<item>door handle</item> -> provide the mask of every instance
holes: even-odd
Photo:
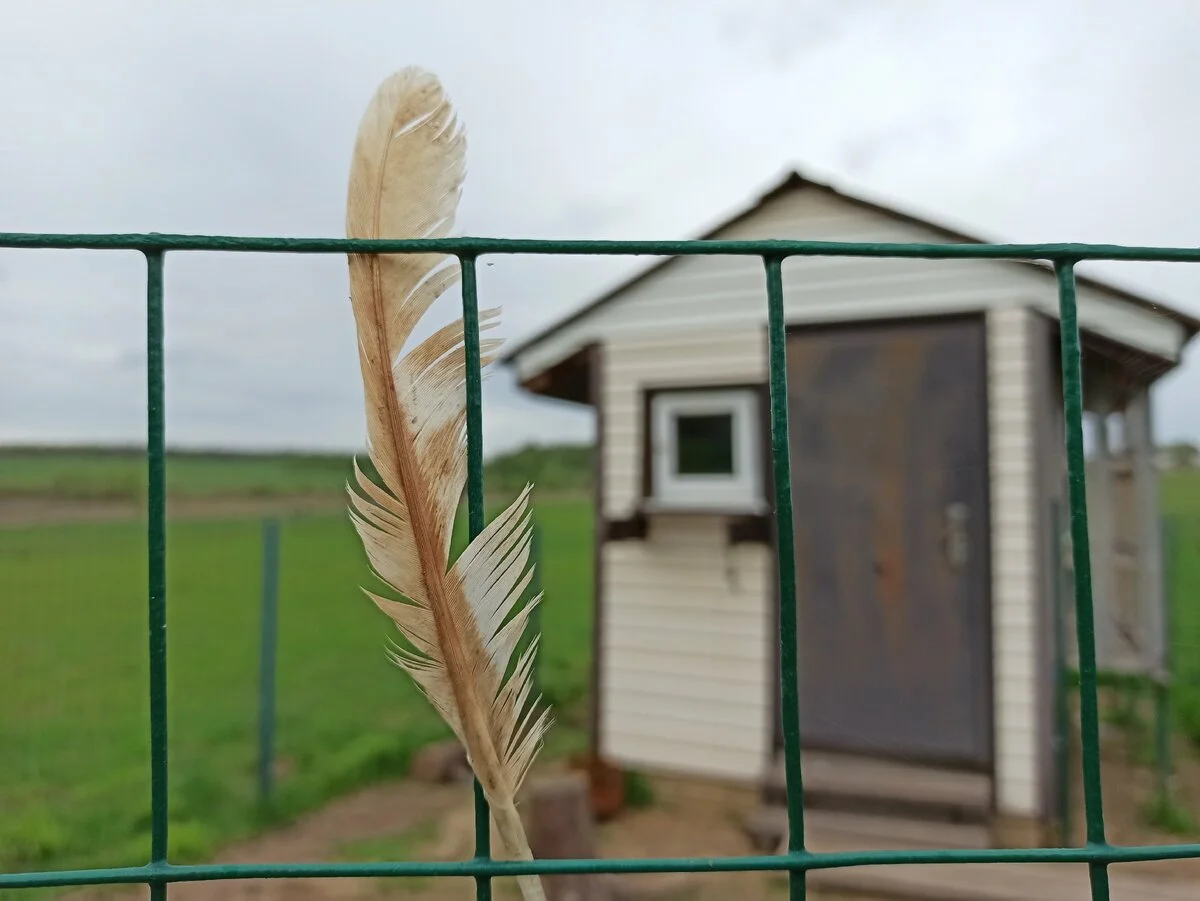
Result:
[[[961,569],[967,562],[969,549],[967,531],[967,522],[969,515],[969,510],[966,504],[961,502],[951,502],[944,507],[944,524],[943,547],[945,558],[952,569]]]

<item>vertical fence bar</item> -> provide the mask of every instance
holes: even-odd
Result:
[[[771,442],[774,479],[779,613],[781,700],[789,833],[788,852],[803,852],[805,848],[798,681],[798,617],[796,591],[793,518],[788,426],[786,342],[782,276],[782,257],[764,257],[768,293],[769,369]],[[802,901],[806,896],[806,869],[791,869],[788,874],[792,901]]]
[[[462,275],[462,294],[464,334],[467,444],[467,484],[468,536],[471,541],[485,529],[482,423],[482,382],[476,260],[474,256],[465,255],[459,257]],[[481,859],[490,859],[490,810],[481,785],[476,778],[474,785],[475,829],[475,857]],[[478,876],[476,880],[476,896],[479,901],[490,901],[492,894],[491,876]]]
[[[273,790],[276,682],[276,655],[278,635],[278,613],[280,525],[278,519],[271,517],[263,520],[262,539],[262,583],[260,651],[259,718],[259,748],[258,765],[259,799],[265,804]]]
[[[1174,684],[1173,669],[1173,651],[1171,641],[1171,628],[1174,579],[1174,538],[1172,521],[1162,516],[1159,523],[1160,533],[1160,555],[1163,577],[1161,587],[1163,593],[1161,626],[1162,630],[1162,668],[1154,680],[1155,695],[1156,787],[1160,802],[1170,798],[1173,776],[1173,767],[1171,741],[1171,692]]]
[[[1051,546],[1053,581],[1054,627],[1054,644],[1055,666],[1054,676],[1055,714],[1054,749],[1058,796],[1060,841],[1065,846],[1071,842],[1072,828],[1069,761],[1070,757],[1069,698],[1067,680],[1067,652],[1063,605],[1065,584],[1062,539],[1062,510],[1058,501],[1051,501]]]
[[[1105,845],[1100,755],[1096,652],[1086,489],[1086,472],[1083,439],[1082,351],[1077,317],[1076,288],[1073,261],[1057,260],[1055,266],[1059,296],[1061,357],[1067,452],[1069,519],[1072,543],[1079,670],[1080,718],[1087,845]],[[1093,901],[1110,901],[1107,862],[1090,862],[1089,871]]]
[[[168,850],[168,781],[166,550],[165,421],[164,313],[163,292],[164,251],[154,250],[145,252],[147,264],[147,453],[148,479],[148,616],[151,783],[151,863],[166,863]],[[166,899],[167,883],[154,881],[149,884],[152,901]]]

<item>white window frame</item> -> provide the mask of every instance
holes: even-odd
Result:
[[[651,394],[650,406],[652,495],[647,501],[648,509],[711,509],[735,512],[761,512],[765,507],[762,488],[762,464],[759,392],[752,388],[723,389],[669,390]],[[681,414],[690,415],[727,414],[733,417],[733,446],[734,471],[733,475],[679,475],[674,472],[676,430],[672,419]]]

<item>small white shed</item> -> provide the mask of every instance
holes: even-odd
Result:
[[[1055,278],[1049,269],[1019,261],[792,258],[784,266],[793,493],[798,581],[801,718],[805,753],[881,766],[895,760],[982,787],[987,819],[1036,826],[1055,814],[1052,504],[1066,502]],[[529,392],[593,406],[597,415],[596,602],[593,750],[618,765],[757,786],[770,783],[782,743],[778,683],[778,606],[768,430],[765,278],[757,257],[683,257],[664,260],[505,354]],[[1130,448],[1150,459],[1149,388],[1178,362],[1200,321],[1121,289],[1080,277],[1078,295],[1088,410],[1125,412]],[[974,239],[792,174],[704,238],[975,243]],[[1140,510],[1152,518],[1157,503],[1153,479],[1142,477]],[[1158,562],[1147,544],[1144,558],[1149,586]],[[889,778],[901,795],[910,777],[898,769]]]

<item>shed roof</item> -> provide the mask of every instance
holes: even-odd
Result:
[[[828,184],[813,180],[792,169],[779,181],[763,193],[750,205],[699,235],[696,240],[706,240],[753,215],[765,205],[782,194],[804,188],[822,191],[845,202],[936,233],[955,243],[988,243],[983,240],[903,211],[841,191]],[[499,358],[501,363],[508,364],[524,351],[549,337],[564,327],[586,317],[608,302],[678,258],[670,257],[658,261],[561,319],[504,351]],[[1139,307],[1156,311],[1180,324],[1186,331],[1188,341],[1200,331],[1200,319],[1149,297],[1092,277],[1076,276],[1077,284],[1100,290]],[[1039,261],[1004,261],[1049,270],[1049,265]]]

